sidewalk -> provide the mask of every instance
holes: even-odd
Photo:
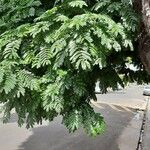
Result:
[[[146,119],[145,132],[143,146],[144,146],[143,150],[150,150],[150,98],[149,98],[147,112]]]

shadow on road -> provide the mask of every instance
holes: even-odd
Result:
[[[129,123],[134,116],[135,111],[131,110],[129,111],[124,109],[120,107],[116,107],[116,110],[115,108],[108,105],[101,105],[100,108],[95,108],[96,112],[101,112],[105,118],[105,120],[107,124],[107,129],[105,133],[94,138],[89,137],[81,130],[78,131],[73,134],[69,134],[68,132],[63,125],[59,124],[61,123],[61,117],[57,118],[54,122],[50,123],[50,125],[37,127],[32,129],[33,134],[24,142],[21,144],[17,150],[120,150],[118,146],[118,141],[117,141],[119,137],[122,133],[124,129]]]

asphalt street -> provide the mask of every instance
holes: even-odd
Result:
[[[56,118],[52,123],[44,122],[43,126],[37,126],[32,129],[28,130],[23,127],[21,128],[17,127],[17,118],[15,113],[13,114],[9,123],[5,124],[0,123],[0,150],[135,150],[139,134],[139,131],[141,126],[142,114],[131,107],[130,102],[136,104],[136,99],[138,104],[140,103],[144,103],[144,99],[141,95],[142,89],[141,87],[129,87],[129,89],[118,94],[110,93],[106,95],[98,95],[98,101],[94,107],[96,111],[101,113],[104,117],[107,124],[107,128],[105,133],[94,138],[89,137],[84,133],[82,129],[72,134],[69,134],[65,127],[61,123],[61,117]],[[117,101],[116,97],[117,95]]]
[[[145,86],[141,85],[137,86],[138,85],[131,85],[126,88],[125,89],[113,92],[112,91],[107,93],[108,94],[98,94],[97,97],[98,100],[97,103],[112,104],[117,105],[124,106],[137,109],[145,109],[146,105],[145,101],[145,97],[143,95],[143,87]]]

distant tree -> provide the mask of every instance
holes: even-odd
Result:
[[[33,127],[35,123],[40,123],[44,120],[52,121],[57,115],[62,115],[63,119],[62,123],[72,132],[76,130],[80,127],[83,127],[87,133],[94,136],[104,131],[105,125],[103,117],[94,111],[90,104],[91,99],[96,100],[95,89],[95,84],[99,79],[100,83],[100,88],[103,93],[107,93],[107,88],[110,87],[115,91],[120,84],[123,88],[129,82],[136,82],[140,84],[145,82],[148,83],[150,78],[144,70],[149,68],[146,64],[150,59],[145,59],[148,49],[142,46],[145,44],[139,44],[139,39],[143,39],[140,28],[141,24],[145,25],[144,31],[148,34],[149,22],[147,26],[145,19],[142,22],[139,6],[131,0],[50,0],[1,0],[0,3],[0,89],[0,102],[4,104],[4,122],[9,121],[11,109],[14,109],[18,115],[18,123],[20,126],[25,123],[28,127]],[[136,70],[131,70],[128,66],[131,64],[135,66]],[[145,67],[142,64],[139,58],[139,48],[141,53],[141,58]]]

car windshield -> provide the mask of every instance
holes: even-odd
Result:
[[[150,86],[146,86],[145,89],[150,89]]]

